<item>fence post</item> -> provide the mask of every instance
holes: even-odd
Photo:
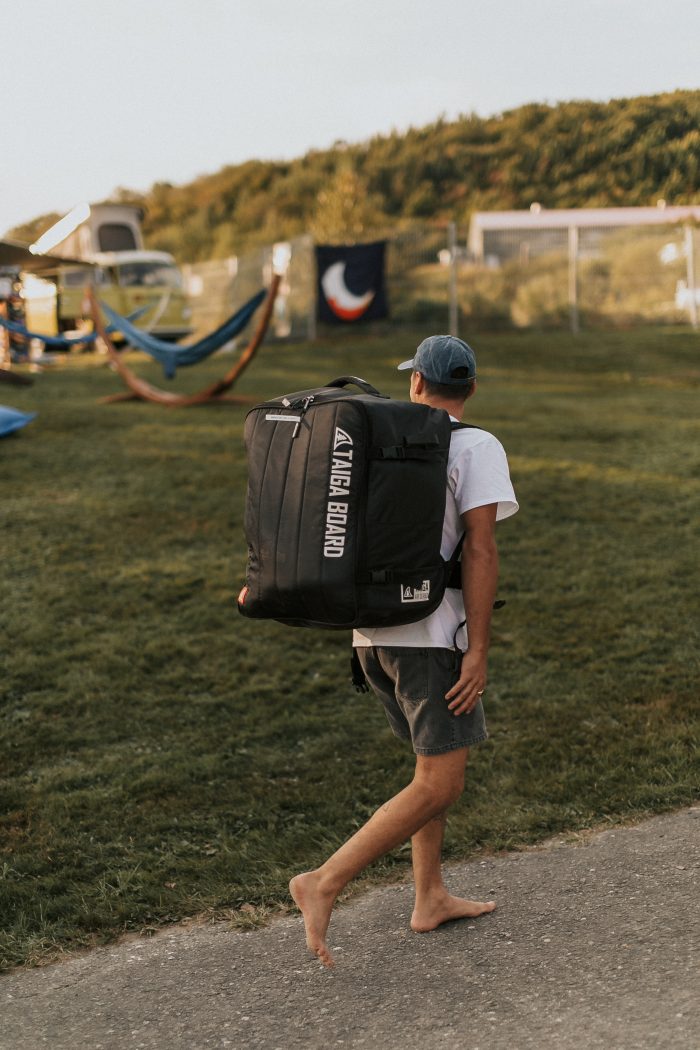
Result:
[[[311,342],[315,342],[317,335],[317,292],[316,288],[317,274],[315,255],[315,243],[313,237],[309,235],[307,243],[309,252],[311,256],[309,264],[308,271],[311,275],[311,292],[309,302],[309,307],[307,321],[307,339]]]
[[[696,296],[695,269],[694,262],[694,244],[693,229],[690,224],[685,224],[685,246],[687,277],[687,284],[689,299],[689,309],[691,325],[694,329],[698,329],[698,306]]]
[[[458,336],[458,310],[457,287],[457,224],[451,221],[448,225],[448,244],[450,256],[449,269],[449,300],[448,325],[449,335]]]
[[[579,232],[578,227],[571,225],[568,229],[568,297],[571,333],[576,336],[580,331],[579,321],[578,294],[578,265]]]

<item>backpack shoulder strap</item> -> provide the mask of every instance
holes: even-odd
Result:
[[[457,589],[461,589],[461,553],[465,536],[463,532],[452,555],[447,564],[447,587]],[[482,430],[483,428],[467,423],[451,421],[451,426],[452,432],[463,429],[473,429]]]
[[[475,425],[466,423],[460,422],[451,421],[451,427],[452,431],[463,429],[476,429],[480,430],[484,429]]]

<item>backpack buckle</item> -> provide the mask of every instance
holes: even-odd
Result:
[[[371,570],[369,574],[370,578],[370,583],[375,584],[381,584],[389,582],[388,575],[389,575],[387,570]]]
[[[402,446],[390,446],[378,448],[379,458],[383,460],[406,460],[406,449]]]

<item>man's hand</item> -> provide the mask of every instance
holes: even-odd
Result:
[[[485,688],[487,680],[487,653],[479,653],[468,650],[462,657],[460,676],[457,682],[446,695],[448,706],[455,716],[472,711],[478,702]]]
[[[462,658],[459,680],[446,695],[449,708],[456,716],[472,711],[485,688],[487,680],[487,658],[491,616],[498,575],[498,556],[495,539],[497,504],[488,504],[463,513],[461,517],[465,532],[461,561],[462,565],[462,589],[465,610],[468,648]]]

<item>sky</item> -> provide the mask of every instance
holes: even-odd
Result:
[[[3,100],[0,145],[0,232],[49,211],[66,212],[79,202],[104,200],[119,186],[145,192],[156,180],[179,184],[251,158],[289,159],[340,140],[355,142],[466,113],[488,116],[525,103],[621,97],[700,87],[700,3],[696,0],[323,0],[21,0],[0,0],[0,93]]]

